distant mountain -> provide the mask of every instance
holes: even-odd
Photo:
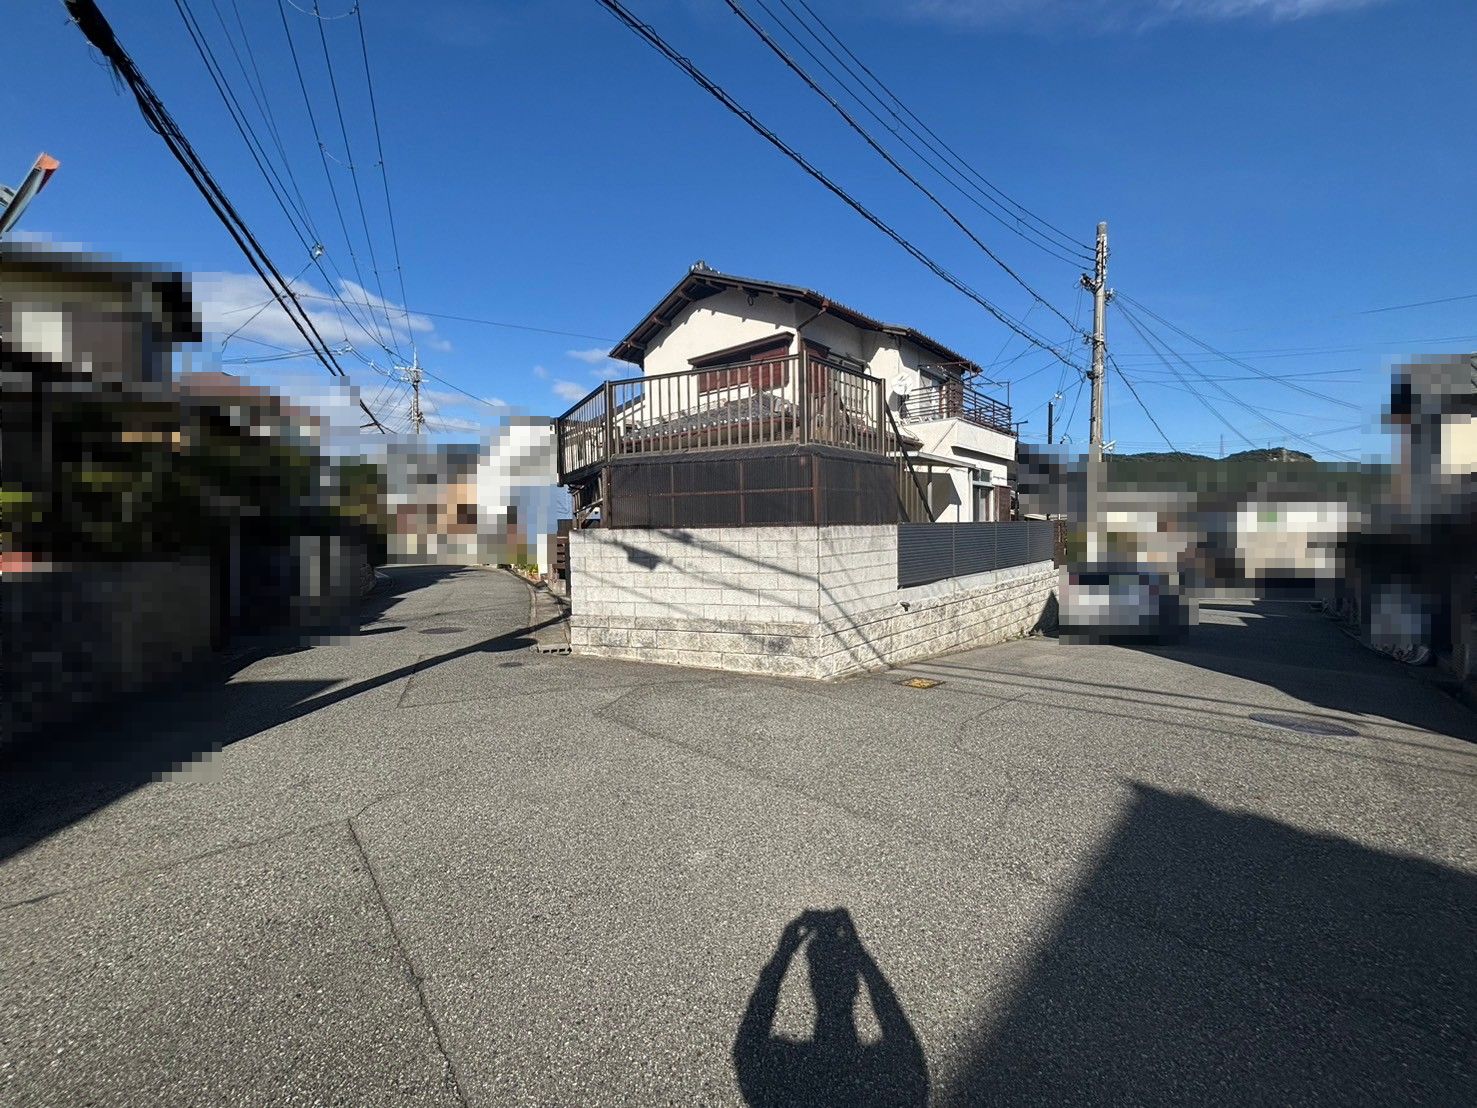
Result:
[[[1242,451],[1220,459],[1192,453],[1151,452],[1107,456],[1107,481],[1110,487],[1129,488],[1185,489],[1201,494],[1243,495],[1257,490],[1324,495],[1366,503],[1388,483],[1389,467],[1318,461],[1305,452],[1279,447]]]
[[[1310,454],[1284,447],[1248,450],[1228,455],[1224,460],[1230,462],[1245,460],[1250,461],[1281,462],[1297,461],[1310,462],[1316,461]]]

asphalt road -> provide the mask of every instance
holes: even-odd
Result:
[[[1477,738],[1472,715],[1396,664],[1367,652],[1299,604],[1208,606],[1185,644],[1149,649],[1031,639],[845,682],[818,684],[537,654],[528,648],[529,592],[507,573],[400,570],[366,611],[363,633],[260,659],[225,677],[133,701],[58,740],[46,757],[7,763],[0,790],[0,1096],[4,1105],[497,1104],[1477,1103]],[[1257,712],[1346,725],[1353,735],[1307,734],[1251,720]],[[899,683],[916,674],[943,682],[923,691]]]

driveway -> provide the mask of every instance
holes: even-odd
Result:
[[[256,660],[230,676],[142,699],[92,722],[43,760],[11,760],[0,793],[0,1102],[22,1105],[298,1104],[1301,1103],[1476,1103],[1477,761],[1471,714],[1297,604],[1226,604],[1209,609],[1184,645],[1144,649],[1030,639],[831,685],[538,654],[529,648],[530,596],[520,580],[494,571],[397,570],[357,634]],[[1309,734],[1254,720],[1254,713],[1341,724],[1354,734]],[[912,675],[943,682],[925,690],[901,684]]]

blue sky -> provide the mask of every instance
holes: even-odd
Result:
[[[1398,311],[1367,310],[1476,293],[1477,179],[1477,5],[1464,0],[811,0],[811,7],[943,138],[1011,197],[1087,242],[1099,218],[1111,223],[1111,286],[1212,345],[1355,409],[1257,379],[1166,332],[1176,349],[1239,401],[1335,452],[1374,456],[1387,445],[1374,420],[1393,359],[1477,346],[1477,297]],[[441,425],[462,436],[496,413],[447,387],[550,415],[614,369],[600,356],[698,259],[735,273],[810,286],[871,314],[917,327],[984,363],[1000,363],[1027,440],[1044,438],[1047,397],[1065,392],[1060,428],[1077,392],[1075,376],[1020,340],[913,260],[773,150],[591,0],[362,0],[411,321]],[[15,181],[43,148],[63,164],[22,225],[28,232],[195,272],[211,323],[228,331],[265,297],[232,243],[58,4],[34,3],[8,12],[0,178]],[[1003,274],[773,58],[720,0],[628,0],[629,6],[807,156],[966,282],[1058,343],[1068,331]],[[351,176],[330,93],[310,0],[285,3],[355,252],[343,239],[274,0],[236,0],[308,214],[336,269],[304,274],[302,290],[318,293],[376,252],[387,300],[400,302],[354,17],[323,21],[358,173]],[[310,261],[237,135],[173,5],[99,0],[119,36],[287,275]],[[1109,345],[1176,447],[1213,452],[1272,442],[1306,448],[1181,369],[1225,419],[1200,404],[1110,309]],[[975,232],[1068,317],[1078,309],[1077,273],[940,190]],[[1109,380],[1108,435],[1125,451],[1167,448],[1121,381]],[[189,0],[238,94],[256,114],[216,12],[234,29],[233,0]],[[262,357],[301,346],[266,312],[228,343],[224,358]],[[258,379],[309,392],[324,375],[305,360],[227,364]],[[388,360],[326,301],[316,301],[325,336]],[[368,395],[398,414],[384,381],[350,358]],[[459,322],[444,315],[480,317],[569,335]],[[1086,441],[1085,389],[1066,432]],[[370,235],[361,229],[352,178],[362,186]],[[353,0],[321,0],[325,17],[348,13]]]

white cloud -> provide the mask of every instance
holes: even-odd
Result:
[[[608,360],[608,351],[604,348],[590,348],[582,350],[570,350],[566,351],[567,356],[594,365],[598,365]]]
[[[567,356],[592,365],[591,375],[602,380],[611,380],[630,375],[631,367],[625,363],[610,358],[604,348],[591,348],[582,350],[566,350]]]
[[[1389,0],[913,0],[906,10],[914,17],[959,26],[982,28],[1006,27],[1055,28],[1070,26],[1096,31],[1146,28],[1170,22],[1215,21],[1256,18],[1271,22],[1283,22],[1375,6]]]
[[[342,280],[335,296],[306,279],[292,281],[293,290],[324,341],[332,347],[347,341],[363,354],[382,362],[389,358],[381,343],[409,356],[407,331],[438,351],[450,350],[450,344],[436,335],[433,321],[370,293],[352,281]],[[193,290],[203,327],[216,341],[249,342],[298,350],[306,348],[308,342],[257,276],[248,274],[226,272],[194,274]]]
[[[577,401],[583,398],[590,390],[575,382],[556,380],[551,387],[555,395],[571,402]]]
[[[540,379],[545,379],[548,375],[547,369],[541,365],[535,365],[532,370],[534,376]]]

